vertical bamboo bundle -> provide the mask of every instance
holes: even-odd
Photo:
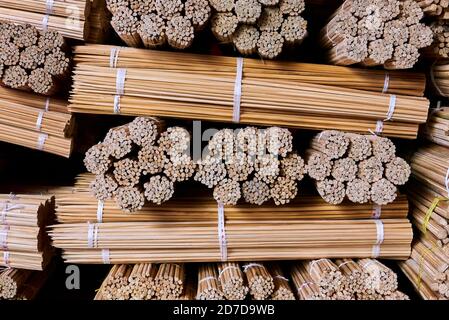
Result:
[[[381,295],[389,295],[396,291],[398,286],[397,278],[397,274],[383,264],[377,260],[373,259],[361,259],[357,261],[361,267],[368,275],[367,283],[369,288],[377,293]]]
[[[172,264],[164,263],[159,265],[158,271],[154,279],[155,285],[155,298],[158,300],[170,300],[178,298],[182,294],[183,290],[183,286],[185,279],[185,268],[184,264]]]
[[[305,8],[305,2],[302,0],[288,1],[268,1],[268,2],[253,0],[229,0],[227,1],[209,1],[215,11],[212,17],[211,29],[216,38],[222,42],[232,42],[239,52],[244,55],[257,54],[265,59],[272,59],[278,57],[286,46],[295,46],[301,44],[307,33],[307,21],[300,16]]]
[[[320,259],[316,260],[302,261],[303,266],[308,272],[313,282],[319,286],[321,294],[325,297],[333,299],[349,299],[348,293],[341,290],[344,286],[343,284],[345,280],[341,272],[338,267],[331,260],[327,259]]]
[[[433,111],[430,116],[428,121],[424,129],[425,136],[428,140],[440,145],[447,147],[449,147],[449,110],[446,106],[441,108]]]
[[[374,1],[362,0],[358,1],[346,0],[339,8],[330,19],[328,23],[321,32],[321,44],[329,50],[328,54],[330,63],[341,65],[349,65],[359,63],[366,66],[373,66],[382,65],[387,69],[409,69],[418,61],[419,55],[418,49],[431,46],[433,38],[431,29],[420,22],[423,13],[418,3],[412,0],[399,1],[395,0],[380,0]]]
[[[116,264],[112,266],[112,267],[107,276],[103,282],[96,295],[94,300],[129,300],[131,291],[128,285],[128,280],[134,266],[122,264]]]
[[[336,259],[335,262],[342,274],[345,279],[342,286],[342,291],[352,298],[350,299],[364,300],[365,296],[370,294],[371,292],[367,287],[368,273],[363,270],[358,263],[351,259]]]
[[[21,287],[25,286],[27,280],[33,272],[29,270],[17,269],[8,269],[0,271],[0,299],[12,299],[17,296],[17,294]]]
[[[411,172],[410,167],[405,160],[395,155],[396,149],[391,139],[375,136],[370,137],[331,130],[322,132],[314,137],[311,142],[311,148],[306,153],[306,168],[310,177],[315,180],[316,187],[319,193],[326,202],[333,204],[340,204],[346,197],[351,201],[357,203],[365,203],[371,200],[378,205],[385,205],[395,200],[398,185],[404,185],[408,180]]]
[[[223,294],[227,300],[243,300],[246,298],[249,288],[247,287],[243,272],[241,270],[239,263],[233,262],[224,262],[217,264],[219,275],[218,273],[218,277]]]
[[[289,283],[289,279],[286,278],[279,264],[273,263],[268,265],[269,273],[273,276],[274,288],[273,292],[270,297],[270,299],[275,300],[295,300],[295,297],[290,287]]]
[[[224,300],[224,295],[219,282],[217,269],[215,264],[201,264],[198,269],[198,282],[196,300]]]
[[[320,287],[313,280],[308,272],[301,263],[297,263],[292,266],[290,276],[292,279],[294,287],[295,287],[297,296],[298,296],[299,300],[324,300],[326,299],[321,292]]]
[[[128,279],[130,291],[130,300],[150,300],[154,296],[155,290],[155,279],[158,269],[158,265],[151,263],[143,263],[134,265]]]
[[[273,293],[274,289],[274,282],[273,278],[268,271],[265,266],[261,263],[249,263],[244,266],[244,272],[248,281],[249,291],[252,296],[255,300],[263,300],[269,297]]]

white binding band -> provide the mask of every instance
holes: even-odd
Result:
[[[229,266],[228,266],[223,269],[219,272],[218,278],[220,278],[225,271],[229,269],[233,269],[240,270],[240,268],[236,266],[232,265],[231,265]]]
[[[121,96],[119,95],[115,95],[114,98],[114,114],[120,114],[120,102]]]
[[[382,92],[383,93],[387,93],[389,87],[390,77],[389,72],[387,72],[385,73],[384,86]]]
[[[435,62],[432,66],[430,71],[430,75],[431,81],[438,94],[443,97],[446,97],[446,95],[442,92],[440,88],[437,84],[434,77],[434,73],[433,69],[436,62],[435,60]]]
[[[277,275],[273,277],[276,278],[284,280],[287,282],[289,282],[289,279],[288,279],[281,275]]]
[[[260,264],[256,263],[249,263],[251,264],[244,265],[243,268],[244,272],[247,272],[247,270],[254,267],[258,267],[263,268],[264,266]]]
[[[312,261],[310,265],[309,272],[310,274],[315,265],[317,263],[324,260],[327,260],[327,258],[320,258],[322,259],[314,260]]]
[[[218,203],[218,238],[220,247],[221,261],[227,261],[227,244],[225,228],[224,208],[223,204]]]
[[[382,133],[384,124],[382,120],[378,120],[376,124],[375,133],[376,135]]]
[[[218,279],[212,276],[207,276],[209,277],[201,278],[203,279],[199,280],[199,283],[201,283],[208,280],[214,280],[218,281]]]
[[[345,265],[351,263],[353,263],[353,261],[351,260],[347,261],[346,261],[338,265],[338,268],[340,268]]]
[[[3,252],[3,256],[4,264],[8,267],[10,267],[10,262],[9,255],[10,257],[9,251],[5,251]]]
[[[0,230],[0,248],[3,250],[8,250],[8,234],[10,229],[9,225],[4,225]]]
[[[299,294],[300,292],[304,287],[309,286],[315,284],[314,282],[306,282],[302,284],[301,285],[298,289],[299,290],[297,290]]]
[[[108,264],[112,263],[110,261],[110,253],[109,249],[102,249],[101,252],[103,264]]]
[[[242,88],[243,66],[243,58],[239,57],[238,57],[236,61],[236,75],[234,87],[234,91],[233,112],[233,122],[235,123],[239,123],[240,121],[240,112],[241,100]]]
[[[376,242],[372,249],[372,257],[375,258],[379,257],[380,255],[380,245],[383,243],[384,239],[384,225],[382,221],[380,220],[374,220],[374,221],[376,225],[376,231],[377,237]]]
[[[49,110],[50,97],[47,97],[46,100],[44,110],[46,112],[50,111]]]
[[[36,123],[36,129],[37,131],[41,131],[43,118],[45,111],[40,111],[37,118]]]
[[[97,212],[97,221],[98,223],[102,223],[103,221],[103,216],[104,202],[100,200],[98,201]]]
[[[394,114],[396,105],[396,95],[390,95],[389,105],[389,109],[387,113],[385,121],[387,121],[391,120]]]
[[[9,211],[17,209],[22,209],[26,207],[23,205],[18,204],[14,204],[10,206],[8,202],[4,202],[0,217],[0,223],[5,225],[7,214]]]
[[[54,0],[46,0],[46,14],[49,15],[51,14],[53,10]]]
[[[119,95],[123,95],[124,93],[125,80],[127,71],[127,69],[123,68],[119,68],[117,69],[116,78],[116,94]]]
[[[449,196],[449,168],[448,168],[445,178],[445,184],[446,190],[448,194],[448,198]]]
[[[375,264],[378,262],[375,260],[371,260],[369,261],[362,266],[363,269],[367,269],[370,265]]]
[[[97,248],[98,246],[98,225],[95,223],[88,223],[88,238],[87,240],[89,249],[90,248]]]
[[[110,59],[109,64],[110,68],[116,68],[117,66],[118,59],[119,55],[120,49],[119,47],[112,47],[110,53]]]
[[[382,206],[375,204],[373,206],[372,214],[372,218],[375,219],[379,219],[381,216]]]
[[[40,133],[37,140],[37,149],[39,150],[43,150],[44,146],[45,143],[48,137],[48,134],[42,133]]]
[[[46,31],[48,28],[49,15],[47,14],[45,15],[44,15],[41,22],[43,31]]]

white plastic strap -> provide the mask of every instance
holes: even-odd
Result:
[[[46,31],[48,28],[49,15],[47,14],[45,15],[44,15],[41,22],[43,31]]]
[[[101,251],[103,264],[108,264],[112,263],[110,261],[110,250],[108,249],[102,249]]]
[[[318,141],[319,142],[320,141],[324,133],[324,131],[323,131],[319,134]]]
[[[100,200],[98,201],[97,212],[97,221],[98,223],[102,223],[103,221],[103,216],[104,202]]]
[[[436,82],[434,77],[433,64],[430,71],[430,75],[431,81],[438,94],[443,97],[446,97],[446,93],[445,95],[441,90],[439,86]],[[435,66],[435,63],[434,64]]]
[[[396,95],[390,95],[389,106],[389,108],[386,117],[385,121],[387,121],[391,120],[394,114],[396,105]]]
[[[49,110],[50,97],[47,97],[45,104],[44,111],[46,112],[50,111]]]
[[[10,266],[10,255],[9,251],[5,251],[4,250],[3,255],[4,264],[8,267]]]
[[[120,114],[120,102],[121,96],[119,95],[115,95],[114,98],[114,114]]]
[[[119,68],[117,69],[116,78],[116,94],[119,95],[123,95],[124,93],[125,80],[127,71],[127,69],[123,68]]]
[[[211,280],[215,280],[218,281],[217,278],[216,278],[212,276],[207,276],[209,277],[201,278],[203,279],[199,280],[199,283],[201,283],[205,281]]]
[[[119,47],[112,47],[110,53],[110,60],[109,64],[110,68],[116,68],[117,66],[118,59],[119,55],[120,49]]]
[[[383,93],[387,93],[388,91],[389,86],[390,78],[389,72],[387,72],[385,73],[384,86],[382,92]]]
[[[364,269],[366,270],[370,265],[375,264],[378,262],[375,260],[370,260],[370,261],[366,263],[363,265],[363,269]]]
[[[323,261],[328,259],[326,258],[320,258],[322,259],[314,260],[312,261],[310,265],[309,272],[310,274],[312,271],[312,270],[318,262]]]
[[[88,247],[90,248],[94,248],[98,247],[98,226],[95,222],[94,224],[90,223],[88,225]]]
[[[376,244],[373,246],[372,251],[372,257],[375,258],[379,257],[380,253],[380,245],[383,243],[384,239],[384,225],[382,221],[380,220],[375,220],[377,237]]]
[[[381,133],[383,132],[383,128],[384,124],[382,120],[378,120],[376,124],[375,133],[376,135]]]
[[[449,196],[449,168],[448,168],[445,178],[445,184],[446,190],[448,194],[448,198]]]
[[[263,268],[264,266],[260,264],[256,263],[251,263],[243,266],[243,271],[246,272],[247,272],[247,270],[251,268],[258,267]]]
[[[240,122],[240,112],[241,100],[242,88],[243,66],[243,58],[239,57],[238,57],[236,61],[236,68],[237,68],[235,81],[234,90],[233,112],[233,122],[238,123]]]
[[[218,235],[220,247],[221,260],[223,261],[227,261],[227,245],[225,227],[224,208],[223,204],[218,203]]]
[[[372,214],[372,218],[375,219],[379,219],[381,216],[382,206],[375,204],[373,206]]]
[[[7,214],[9,211],[17,209],[21,209],[25,208],[25,206],[20,204],[9,205],[8,201],[3,204],[3,206],[0,217],[0,223],[5,225]]]
[[[309,286],[314,284],[314,282],[306,282],[302,284],[301,285],[298,289],[299,290],[297,290],[299,294],[300,292],[304,287]]]
[[[54,0],[46,0],[46,15],[50,15],[51,14],[53,10]]]
[[[218,277],[220,278],[225,271],[229,269],[233,269],[240,270],[240,268],[236,266],[232,265],[226,267],[220,271]]]
[[[36,123],[36,129],[37,131],[41,131],[42,124],[43,118],[45,111],[40,111],[37,118]]]
[[[48,134],[42,133],[41,132],[38,136],[37,143],[37,149],[39,150],[43,150],[44,145],[46,140],[47,140],[48,136]]]
[[[338,268],[340,268],[345,265],[351,263],[353,263],[353,261],[351,260],[347,261],[346,261],[338,265]]]
[[[9,225],[4,225],[0,230],[0,248],[2,248],[4,250],[8,250],[8,234],[10,229]]]
[[[287,282],[289,282],[289,279],[288,279],[281,275],[277,275],[273,277],[276,278],[284,280]]]

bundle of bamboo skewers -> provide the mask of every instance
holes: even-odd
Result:
[[[424,50],[423,53],[425,57],[436,60],[441,59],[443,60],[449,58],[449,23],[445,20],[438,20],[440,21],[435,21],[430,24],[430,27],[433,33],[434,40],[432,45]]]
[[[430,70],[430,83],[436,94],[443,97],[449,97],[449,63],[443,61],[433,65]],[[446,113],[444,109],[440,114],[443,118]],[[449,54],[448,56],[445,58],[449,57]]]
[[[0,83],[4,85],[15,89],[30,90],[40,94],[48,95],[52,95],[57,92],[59,86],[59,82],[69,75],[69,67],[70,61],[65,52],[65,43],[63,37],[56,31],[38,31],[34,26],[4,22],[0,21]]]
[[[423,11],[423,13],[427,16],[434,17],[438,19],[445,20],[449,19],[449,1],[447,0],[415,0],[419,5]]]
[[[373,135],[371,136],[352,134],[332,130],[322,132],[314,137],[311,143],[311,147],[306,154],[307,169],[308,175],[314,179],[318,192],[326,202],[339,205],[346,197],[351,201],[357,203],[366,203],[370,201],[378,205],[384,205],[392,202],[397,197],[397,185],[403,185],[408,181],[411,171],[409,164],[403,159],[396,156],[396,147],[390,139]]]
[[[47,98],[34,94],[0,87],[0,141],[21,145],[30,148],[44,151],[66,157],[69,157],[72,151],[75,120],[68,111],[67,106],[67,102],[59,99]]]
[[[182,127],[170,127],[162,133],[163,124],[159,119],[138,117],[126,125],[110,129],[103,141],[91,147],[86,153],[84,163],[89,172],[96,174],[95,179],[90,184],[91,193],[100,201],[114,198],[118,207],[127,212],[133,212],[141,209],[146,200],[156,204],[160,204],[170,199],[174,192],[174,183],[187,180],[194,174],[195,164],[189,155],[190,147],[190,133]]]
[[[272,198],[276,205],[286,204],[297,196],[297,183],[303,179],[305,174],[304,160],[293,150],[293,136],[289,130],[277,127],[272,127],[265,129],[258,129],[254,127],[246,127],[241,129],[222,129],[215,133],[208,143],[207,147],[209,154],[200,160],[194,179],[202,183],[210,188],[214,188],[213,195],[217,202],[224,205],[235,205],[242,196],[249,203],[260,205]]]
[[[202,263],[198,265],[167,263],[159,265],[153,263],[130,265],[114,265],[103,282],[95,297],[95,300],[148,300],[152,299],[191,300],[243,300],[249,297],[254,300],[349,300],[407,300],[407,296],[398,290],[397,276],[394,272],[379,261],[374,259],[361,259],[357,261],[350,259],[338,259],[333,261],[326,259],[308,261],[276,263],[257,262],[243,264],[235,263]],[[177,292],[163,299],[158,293],[167,291],[167,283],[171,283],[171,292]],[[159,279],[166,279],[162,283]]]
[[[256,54],[265,59],[272,59],[277,57],[282,53],[284,46],[296,46],[301,44],[307,33],[307,21],[299,15],[305,10],[305,4],[304,0],[276,0],[272,1],[254,0],[209,0],[210,4],[215,10],[211,20],[211,29],[216,38],[222,42],[232,42],[236,49],[242,54],[247,55]]]
[[[138,215],[123,215],[111,202],[99,203],[90,196],[90,205],[83,206],[84,199],[89,198],[88,186],[70,191],[65,189],[59,193],[57,215],[59,220],[68,222],[52,226],[50,233],[55,246],[64,250],[63,258],[70,263],[103,263],[105,251],[110,263],[160,262],[231,261],[283,259],[297,259],[323,257],[382,257],[394,259],[408,258],[412,234],[409,222],[403,218],[406,210],[402,209],[394,209],[397,205],[384,209],[395,217],[378,220],[372,220],[366,217],[378,217],[379,210],[370,206],[358,205],[347,206],[347,213],[342,216],[331,214],[333,209],[340,211],[339,207],[325,205],[309,204],[306,208],[295,203],[292,210],[276,209],[277,215],[272,216],[273,208],[266,211],[261,207],[256,211],[249,205],[247,214],[238,207],[219,210],[213,200],[208,200],[209,206],[198,199],[192,204],[191,197],[178,203],[173,201],[161,206],[144,208]],[[352,212],[362,220],[351,219]],[[297,200],[308,202],[310,198]]]
[[[167,44],[172,47],[178,49],[185,49],[191,46],[195,37],[195,33],[204,28],[209,20],[211,12],[211,9],[207,0],[144,0],[140,1],[130,0],[106,0],[108,9],[112,14],[111,24],[115,31],[128,46],[154,48]]]
[[[70,109],[74,112],[109,114],[142,115],[162,116],[253,124],[289,126],[313,129],[336,129],[359,132],[374,130],[389,136],[412,138],[416,136],[418,125],[427,119],[428,101],[424,98],[390,95],[297,82],[288,77],[278,82],[269,81],[272,77],[264,71],[256,76],[241,74],[234,58],[221,58],[223,62],[218,66],[215,59],[206,56],[178,54],[178,59],[167,59],[166,53],[144,50],[102,47],[83,53],[92,55],[89,62],[76,64]],[[124,56],[124,51],[129,56],[126,60],[118,58]],[[363,110],[359,107],[362,104],[366,106]],[[141,68],[134,67],[141,62]],[[131,69],[126,61],[130,61]],[[386,119],[395,121],[382,121]]]
[[[441,108],[435,109],[432,111],[427,123],[426,124],[423,131],[427,140],[431,141],[434,143],[447,147],[449,147],[449,107],[443,107]]]
[[[28,0],[22,1],[8,0],[0,1],[0,20],[10,21],[16,23],[21,23],[30,25],[42,31],[50,30],[60,32],[63,37],[81,40],[87,40],[93,43],[100,43],[104,38],[104,34],[100,30],[104,31],[106,26],[107,14],[104,0],[72,0],[68,1],[64,0]]]
[[[396,0],[346,0],[334,14],[322,31],[321,40],[323,46],[329,49],[329,61],[334,64],[341,65],[350,65],[360,63],[365,66],[373,66],[382,65],[387,69],[405,69],[412,68],[418,60],[420,54],[418,50],[430,46],[433,40],[432,30],[420,21],[423,16],[423,12],[418,3],[413,0],[400,1]]]
[[[50,242],[45,230],[46,226],[53,222],[52,217],[54,206],[54,200],[49,199],[49,196],[25,194],[21,195],[4,194],[0,196],[0,266],[33,270],[42,270],[49,264],[53,251]]]

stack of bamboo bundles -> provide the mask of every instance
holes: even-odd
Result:
[[[43,270],[50,261],[53,251],[50,245],[50,241],[45,230],[46,226],[53,222],[52,218],[54,207],[54,200],[44,195],[19,194],[21,195],[3,194],[0,197],[0,266],[33,270]]]
[[[422,9],[424,13],[426,16],[435,17],[442,20],[446,20],[449,19],[449,1],[447,0],[415,0],[419,5]]]
[[[329,61],[334,64],[341,65],[350,65],[359,63],[366,66],[373,66],[382,65],[387,69],[405,69],[412,68],[418,60],[420,55],[418,50],[430,46],[433,40],[433,34],[431,29],[420,21],[423,16],[423,12],[418,3],[413,0],[400,1],[396,0],[346,0],[334,14],[322,31],[321,41],[324,47],[329,49]]]
[[[280,67],[273,67],[270,72],[251,69],[247,72],[243,68],[246,62],[251,65],[252,60],[195,55],[171,54],[155,51],[96,46],[76,49],[78,62],[75,72],[70,108],[72,112],[106,114],[143,115],[161,116],[266,125],[288,126],[312,129],[336,129],[357,132],[376,131],[388,136],[411,138],[416,137],[418,125],[427,119],[428,100],[424,98],[377,93],[319,85],[295,81],[296,75],[283,75],[279,81],[272,80],[281,77],[277,70],[282,69],[284,64],[279,63]],[[309,78],[316,78],[313,73]]]
[[[40,290],[44,285],[48,278],[53,268],[47,268],[43,271],[35,271],[23,269],[7,268],[0,271],[0,300],[31,300],[35,299]]]
[[[351,202],[362,203],[372,202],[377,205],[383,205],[393,202],[397,195],[397,186],[403,185],[408,181],[411,171],[409,164],[403,159],[396,156],[396,147],[390,139],[373,135],[369,136],[365,135],[351,134],[333,130],[328,130],[316,135],[312,140],[311,147],[306,153],[307,171],[309,176],[314,179],[317,190],[323,199],[328,203],[339,204],[347,197]]]
[[[132,0],[106,0],[107,7],[112,14],[111,24],[115,31],[128,46],[154,48],[167,44],[172,47],[178,49],[185,49],[191,46],[195,37],[195,33],[203,29],[209,20],[211,13],[211,9],[207,0],[144,0],[140,1]]]
[[[145,201],[160,204],[168,200],[173,196],[175,183],[188,180],[195,172],[195,164],[189,155],[190,147],[190,133],[182,127],[169,127],[162,132],[163,124],[158,118],[151,118],[137,117],[130,123],[110,129],[103,141],[91,147],[86,153],[84,163],[89,172],[96,174],[95,179],[90,184],[91,191],[99,201],[114,198],[118,207],[127,212],[132,212],[142,209]]]
[[[449,107],[443,107],[437,109],[432,112],[427,123],[426,123],[424,132],[425,136],[428,140],[440,145],[447,147],[449,147]]]
[[[296,197],[298,192],[297,183],[303,179],[305,174],[304,160],[293,149],[293,136],[289,130],[277,127],[270,127],[266,129],[258,129],[254,127],[246,127],[242,129],[223,129],[216,132],[210,140],[207,147],[208,155],[199,161],[197,170],[194,179],[210,188],[214,188],[213,195],[217,202],[224,205],[236,205],[242,196],[247,203],[260,205],[271,199],[278,205],[286,204]]]
[[[22,23],[30,25],[42,31],[52,30],[60,32],[63,37],[81,40],[87,40],[97,43],[102,40],[103,35],[95,30],[104,25],[104,21],[107,21],[106,11],[104,10],[105,4],[104,0],[27,0],[23,1],[9,0],[2,0],[0,3],[0,20],[10,21],[16,23]],[[91,29],[93,33],[91,36]]]
[[[443,61],[433,65],[430,70],[430,76],[431,84],[433,88],[435,93],[443,97],[449,97],[449,64]],[[449,49],[447,53],[449,54]],[[447,58],[449,57],[449,55],[446,57]],[[449,40],[448,43],[449,44]]]
[[[348,259],[339,259],[333,260],[323,258],[316,260],[308,260],[295,263],[292,267],[290,273],[294,287],[300,300],[408,300],[408,296],[399,291],[396,273],[376,259],[360,259],[356,260]]]
[[[377,260],[373,259],[339,259],[333,260],[323,259],[294,262],[259,262],[241,263],[235,262],[190,264],[166,263],[158,265],[153,263],[130,265],[122,264],[113,266],[97,292],[94,300],[159,300],[163,299],[178,300],[243,300],[249,298],[255,300],[407,300],[407,296],[398,290],[397,274]]]
[[[73,141],[74,119],[68,111],[66,101],[52,98],[47,98],[34,94],[0,87],[0,141],[11,143],[34,149],[40,150],[66,157],[70,156],[72,149]]]
[[[449,300],[449,254],[445,252],[433,242],[432,237],[428,237],[424,234],[414,242],[412,249],[411,257],[408,260],[400,262],[399,266],[410,281],[415,289],[424,300]]]
[[[39,31],[31,25],[17,24],[0,21],[0,83],[4,85],[15,89],[30,90],[40,94],[49,95],[55,94],[59,86],[59,82],[69,75],[69,59],[64,51],[65,49],[65,43],[63,37],[56,31]]]
[[[411,225],[405,217],[408,208],[404,198],[399,198],[397,202],[382,208],[365,205],[345,204],[340,207],[329,205],[316,197],[304,197],[284,207],[262,206],[255,210],[253,206],[218,207],[213,199],[196,198],[192,204],[192,195],[157,206],[146,206],[136,214],[124,215],[111,201],[99,202],[89,195],[88,182],[80,181],[81,186],[58,196],[57,219],[64,224],[53,225],[49,233],[56,247],[64,249],[64,259],[71,263],[104,263],[183,262],[245,261],[258,260],[300,259],[322,257],[382,257],[394,259],[403,259],[409,256],[412,237]],[[372,220],[371,217],[378,217],[382,220]],[[278,212],[274,217],[272,211]]]
[[[211,20],[211,29],[216,38],[222,42],[232,42],[236,49],[241,53],[245,55],[256,54],[265,59],[274,59],[282,53],[284,46],[296,46],[301,44],[307,33],[307,21],[299,15],[305,10],[305,4],[304,0],[215,0],[208,0],[214,9],[214,13]]]

